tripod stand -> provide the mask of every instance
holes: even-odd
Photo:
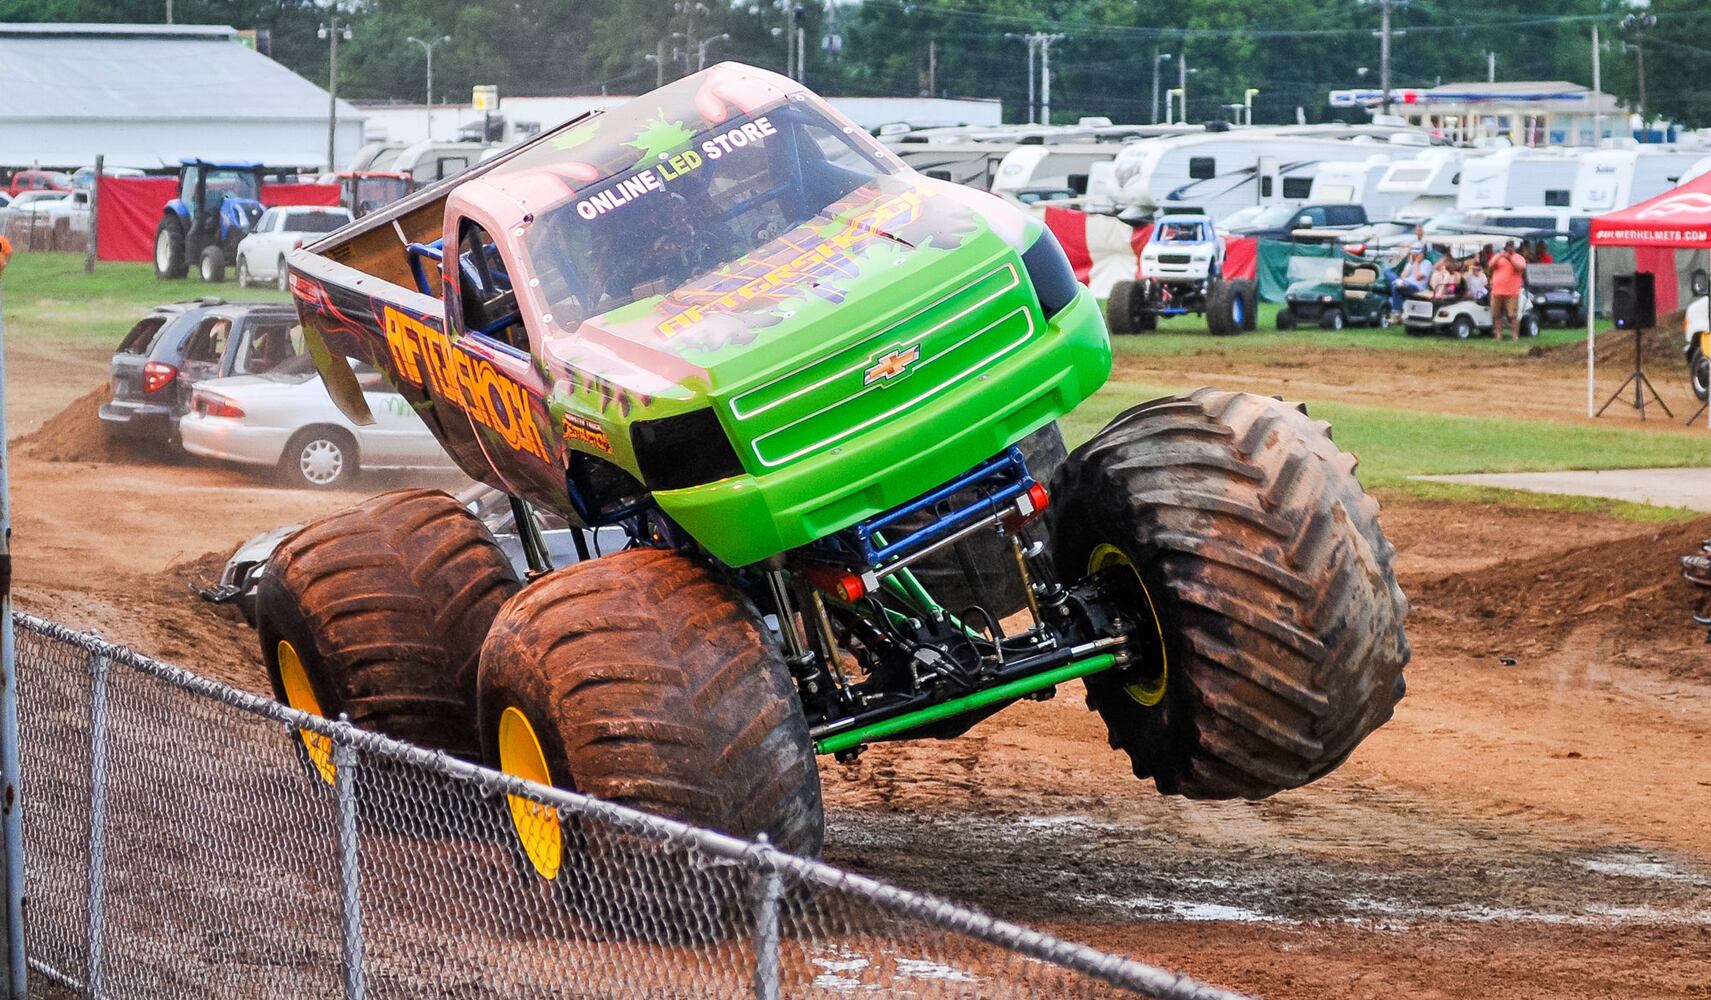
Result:
[[[1673,418],[1673,414],[1644,374],[1642,363],[1642,341],[1643,331],[1637,328],[1633,331],[1634,353],[1634,366],[1631,374],[1597,412],[1596,416],[1601,416],[1606,409],[1632,385],[1634,394],[1632,406],[1639,411],[1642,421],[1646,419],[1646,398],[1648,394],[1664,411],[1667,417]]]

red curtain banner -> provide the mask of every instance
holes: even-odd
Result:
[[[1254,280],[1257,273],[1258,241],[1250,237],[1226,237],[1223,276],[1228,279],[1237,279]]]
[[[1045,210],[1045,224],[1057,239],[1068,258],[1077,280],[1084,284],[1088,282],[1093,262],[1088,247],[1086,232],[1086,215],[1078,211],[1047,206]]]
[[[122,178],[102,177],[99,186],[97,255],[100,260],[113,261],[147,262],[152,260],[155,231],[166,203],[177,196],[177,180],[171,177]],[[262,201],[265,206],[337,206],[340,202],[340,187],[335,184],[263,184]]]

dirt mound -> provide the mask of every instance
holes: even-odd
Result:
[[[1503,633],[1537,649],[1553,648],[1572,631],[1584,625],[1620,623],[1622,641],[1683,639],[1691,634],[1690,616],[1704,603],[1704,592],[1682,579],[1680,557],[1711,535],[1711,518],[1702,518],[1667,528],[1497,564],[1483,569],[1446,576],[1417,583],[1412,596],[1427,621],[1458,623],[1459,643],[1466,651],[1480,654],[1520,651],[1487,649],[1490,635]]]
[[[1656,328],[1646,332],[1642,339],[1643,360],[1649,371],[1656,365],[1673,369],[1684,366],[1682,350],[1684,331],[1684,313],[1678,311],[1660,317]],[[1595,361],[1601,369],[1610,366],[1625,368],[1631,366],[1633,358],[1632,332],[1611,330],[1595,336]],[[1526,356],[1531,360],[1553,365],[1584,367],[1586,355],[1584,338],[1576,341],[1546,346],[1533,346]]]
[[[110,385],[104,384],[79,397],[47,420],[36,431],[17,439],[25,454],[39,460],[59,462],[107,462],[122,457],[120,448],[110,441],[98,415],[98,409],[112,398]]]

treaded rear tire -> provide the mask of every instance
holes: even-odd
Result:
[[[330,719],[346,713],[354,725],[469,759],[478,758],[479,744],[474,712],[476,675],[482,641],[500,608],[519,586],[514,568],[481,522],[452,497],[438,490],[413,489],[390,492],[311,523],[280,543],[258,585],[257,618],[264,662],[277,699],[287,701],[278,663],[278,642],[288,639],[297,650],[321,708]]]
[[[1356,460],[1332,444],[1328,425],[1274,399],[1202,388],[1186,396],[1161,398],[1128,410],[1071,455],[1058,475],[1048,515],[1060,577],[1087,566],[1097,544],[1114,544],[1137,568],[1161,620],[1169,666],[1162,700],[1149,709],[1128,695],[1122,675],[1097,674],[1088,681],[1088,701],[1107,721],[1112,747],[1129,753],[1137,777],[1153,777],[1161,792],[1196,798],[1259,798],[1312,781],[1336,767],[1366,735],[1389,718],[1403,688],[1400,674],[1410,655],[1402,624],[1409,604],[1394,580],[1394,551],[1378,525],[1378,506],[1353,476]]]
[[[1137,321],[1141,296],[1141,284],[1136,281],[1121,280],[1114,283],[1107,299],[1106,312],[1107,325],[1111,334],[1126,335],[1141,332]]]
[[[823,817],[819,776],[806,721],[780,649],[744,596],[700,564],[671,552],[638,548],[574,565],[533,581],[504,605],[481,652],[478,693],[482,746],[489,764],[499,764],[498,722],[507,707],[518,707],[538,736],[554,784],[744,838],[766,833],[774,846],[792,853],[815,856],[823,844]]]
[[[1233,335],[1241,332],[1242,324],[1236,319],[1237,303],[1241,292],[1234,283],[1212,278],[1206,294],[1206,321],[1209,332],[1215,335]]]

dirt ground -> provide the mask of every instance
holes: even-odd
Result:
[[[1173,356],[1118,353],[1112,379],[1156,385],[1213,385],[1267,394],[1450,413],[1585,422],[1587,412],[1585,341],[1532,348],[1524,353],[1389,350],[1375,351],[1305,346],[1293,338],[1284,352],[1262,340],[1215,342],[1202,350]],[[1695,433],[1681,425],[1699,407],[1690,390],[1679,337],[1653,333],[1643,340],[1647,377],[1675,417],[1668,418],[1649,400],[1645,421],[1657,430]],[[1634,367],[1631,335],[1613,332],[1600,335],[1596,345],[1594,397],[1600,407],[1616,392]],[[1599,425],[1639,426],[1643,420],[1631,404],[1631,390],[1599,417]],[[1703,434],[1705,418],[1701,415],[1695,430]]]
[[[1655,529],[1608,516],[1386,497],[1382,524],[1399,547],[1415,654],[1398,714],[1335,773],[1309,787],[1256,803],[1198,803],[1163,797],[1132,777],[1076,687],[1008,710],[956,742],[878,746],[849,766],[826,762],[828,860],[1269,998],[1459,997],[1711,997],[1711,647],[1686,620],[1698,597],[1672,570],[1675,558],[1711,531],[1711,518]],[[279,487],[263,476],[184,461],[52,461],[87,456],[64,420],[19,447],[12,475],[18,604],[255,690],[264,686],[252,633],[192,598],[187,584],[212,577],[228,552],[253,532],[311,517],[391,484],[368,480],[349,493],[317,494]],[[1298,395],[1428,407],[1581,419],[1584,395],[1574,363],[1554,356],[1506,359],[1328,351],[1301,369],[1263,368],[1220,355],[1122,360],[1118,377],[1135,381],[1206,382]],[[7,348],[12,433],[26,436],[105,378],[105,352],[24,343]],[[1526,397],[1492,400],[1491,384],[1526,385]],[[1659,379],[1673,405],[1681,386]]]

